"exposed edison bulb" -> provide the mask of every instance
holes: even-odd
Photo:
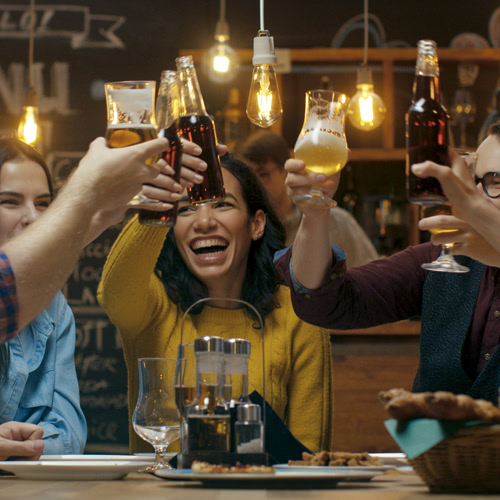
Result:
[[[18,127],[18,135],[19,139],[28,144],[33,145],[37,141],[38,133],[38,108],[35,106],[23,106],[23,115]]]
[[[205,70],[209,79],[214,82],[219,83],[225,83],[233,80],[237,73],[240,65],[240,61],[238,56],[234,50],[224,41],[222,42],[218,42],[207,51],[204,62]]]
[[[357,91],[351,100],[348,112],[348,117],[351,124],[355,127],[361,130],[367,131],[375,129],[381,124],[385,117],[386,112],[386,108],[380,96],[375,93],[372,80],[371,70],[363,65],[358,71],[358,76]]]
[[[204,68],[207,75],[210,80],[216,83],[225,83],[233,80],[237,73],[240,65],[240,59],[234,50],[228,44],[229,38],[229,28],[228,23],[224,20],[219,20],[217,23],[214,37],[217,42],[207,52],[204,58]]]
[[[275,70],[276,58],[274,51],[274,46],[272,37],[266,31],[264,35],[260,35],[254,39],[254,50],[253,65],[254,65],[246,112],[249,119],[254,124],[263,128],[267,128],[279,120],[283,112]]]

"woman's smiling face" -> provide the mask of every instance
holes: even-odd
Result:
[[[251,244],[256,235],[264,232],[265,214],[259,210],[253,217],[249,218],[247,207],[243,198],[239,182],[228,170],[222,169],[226,195],[223,201],[198,205],[190,205],[184,197],[179,203],[177,220],[173,230],[179,251],[188,269],[206,285],[211,295],[225,293],[235,298],[239,297],[246,273],[246,268]]]
[[[3,243],[20,232],[37,219],[47,208],[51,201],[51,196],[47,178],[44,170],[41,165],[30,159],[22,158],[18,158],[5,162],[0,168],[0,243]]]

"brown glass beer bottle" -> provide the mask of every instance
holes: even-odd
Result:
[[[435,42],[431,40],[419,40],[412,103],[406,115],[406,143],[407,147],[406,164],[406,179],[407,195],[409,202],[422,205],[442,204],[447,201],[440,185],[436,178],[419,178],[411,172],[411,165],[429,160],[442,165],[449,165],[448,150],[448,122],[449,114],[440,101],[439,68]]]
[[[187,190],[188,199],[192,203],[202,203],[219,201],[225,196],[219,156],[216,150],[217,139],[214,123],[206,111],[193,61],[192,56],[183,56],[176,59],[179,83],[180,105],[179,134],[188,140],[195,143],[202,148],[202,153],[198,156],[208,164],[207,169],[202,172],[197,172],[205,178],[201,184],[197,184]]]
[[[161,77],[161,82],[158,91],[156,106],[156,118],[158,130],[158,136],[167,138],[169,142],[168,149],[163,153],[162,157],[174,170],[174,179],[178,182],[180,178],[181,161],[182,151],[182,144],[177,132],[179,113],[179,93],[177,75],[176,71],[167,70],[162,72]],[[165,211],[154,211],[143,209],[139,210],[139,222],[144,225],[159,227],[170,227],[175,224],[177,209],[177,202],[172,209]]]

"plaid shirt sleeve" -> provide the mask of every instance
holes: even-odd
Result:
[[[19,307],[16,290],[16,286],[14,274],[7,255],[0,250],[0,343],[10,340],[16,334],[18,327],[18,321]]]

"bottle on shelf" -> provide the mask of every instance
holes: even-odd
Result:
[[[179,117],[179,89],[176,71],[164,70],[161,75],[161,82],[158,91],[156,106],[156,119],[158,131],[158,136],[167,138],[169,142],[168,149],[163,153],[162,157],[174,170],[174,179],[178,182],[180,178],[182,150],[182,144],[177,132]],[[139,212],[139,222],[144,225],[159,227],[172,227],[175,223],[177,211],[177,203],[175,203],[173,208],[169,210],[161,212],[142,209]]]
[[[410,203],[423,204],[441,204],[447,200],[439,183],[435,178],[419,178],[411,172],[411,165],[425,161],[430,160],[442,165],[449,165],[448,153],[449,137],[448,127],[449,115],[446,109],[441,102],[439,78],[439,66],[435,42],[431,40],[419,40],[418,45],[418,51],[413,89],[413,97],[411,105],[406,115],[406,138],[407,144],[406,167],[407,195]]]
[[[345,174],[346,182],[346,188],[343,194],[341,203],[342,207],[350,213],[355,217],[358,207],[359,193],[355,190],[354,179],[354,173],[351,165],[347,164],[344,170]]]
[[[481,127],[478,138],[477,146],[487,137],[489,128],[495,121],[500,120],[500,78],[499,76],[493,96],[490,110],[488,114]]]

